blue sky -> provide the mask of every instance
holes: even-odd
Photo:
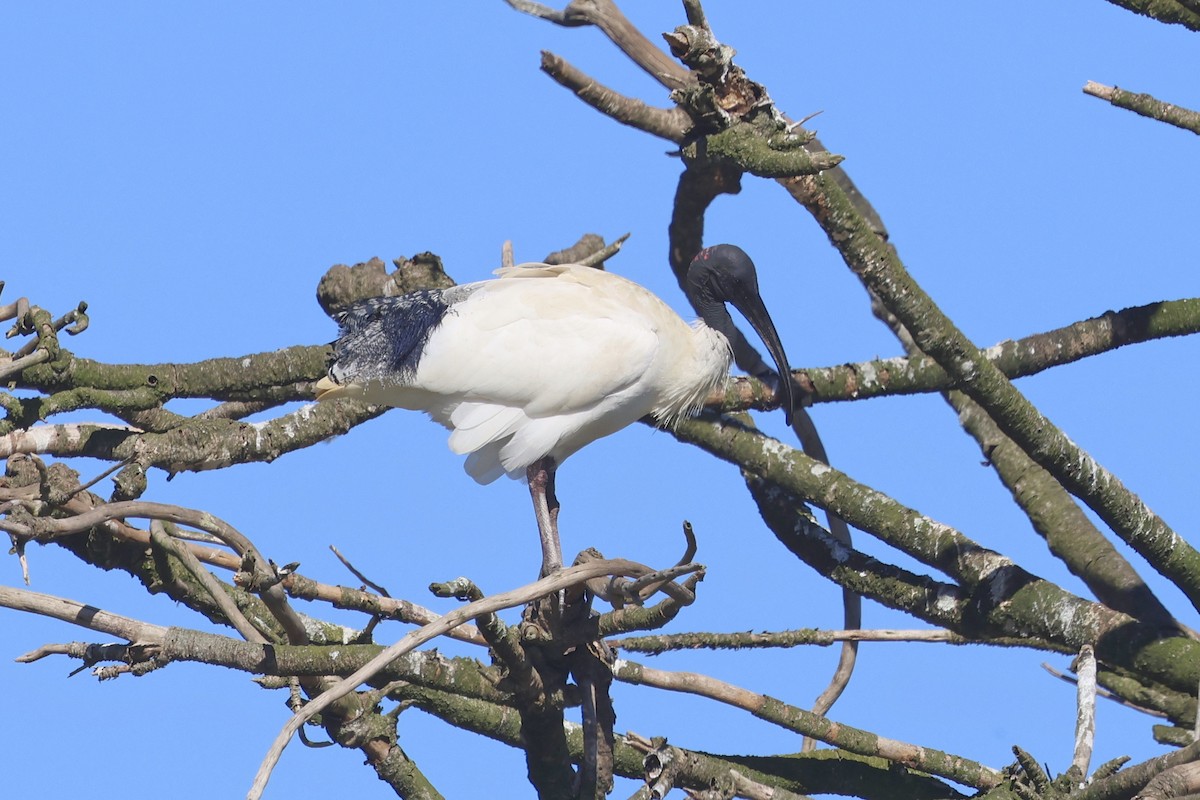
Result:
[[[604,119],[538,72],[538,51],[549,48],[618,90],[665,106],[665,92],[632,66],[595,30],[554,28],[493,3],[222,4],[7,4],[0,12],[0,270],[7,302],[20,294],[58,313],[88,300],[93,326],[67,345],[83,356],[114,362],[188,361],[329,341],[335,328],[314,302],[315,283],[330,265],[435,251],[457,281],[488,278],[509,238],[519,260],[535,260],[586,233],[634,234],[610,268],[645,284],[682,312],[687,307],[666,266],[666,228],[679,167],[667,144]],[[1197,294],[1194,191],[1200,178],[1194,135],[1113,108],[1079,91],[1087,79],[1117,85],[1197,109],[1195,36],[1099,2],[978,4],[748,3],[711,0],[705,6],[717,34],[792,118],[823,112],[812,124],[881,213],[909,270],[978,345],[986,346],[1127,306]],[[275,559],[330,582],[355,584],[325,548],[334,543],[394,594],[447,610],[424,592],[427,583],[466,574],[493,593],[523,583],[537,572],[537,546],[525,488],[508,481],[478,488],[445,446],[445,433],[418,415],[395,411],[335,441],[267,464],[152,481],[147,499],[204,508],[238,526]],[[238,797],[287,714],[282,696],[258,689],[246,676],[185,665],[98,685],[63,659],[16,666],[10,659],[44,642],[89,639],[88,632],[7,612],[0,680],[14,703],[0,745],[17,766],[5,776],[12,795],[67,796],[101,783],[121,792],[170,780],[178,797]],[[785,554],[762,524],[734,469],[638,425],[580,452],[559,472],[564,544],[663,565],[679,556],[681,520],[694,523],[709,576],[673,631],[840,627],[839,591]],[[1064,670],[1069,659],[1029,651],[867,643],[854,682],[831,716],[838,720],[1003,767],[1017,743],[1060,772],[1070,761],[1075,691],[1042,671],[1042,660]],[[1187,537],[1200,520],[1194,501],[1196,340],[1142,344],[1019,382],[1021,390]],[[813,412],[835,466],[1080,593],[1083,588],[1051,559],[937,396],[818,406]],[[898,344],[870,314],[864,292],[814,223],[775,184],[746,178],[741,195],[718,199],[707,220],[708,242],[737,242],[757,261],[764,295],[795,366],[822,366],[899,354]],[[709,703],[618,686],[618,727],[714,752],[791,752],[797,737]],[[520,755],[408,711],[401,719],[402,744],[447,796],[531,796]],[[653,660],[660,668],[700,670],[806,707],[826,683],[837,652],[813,649],[755,655],[679,654]],[[86,570],[55,548],[31,549],[32,587],[160,624],[197,623],[162,597],[148,599],[127,576]],[[290,746],[267,796],[390,796],[353,752]],[[1147,718],[1106,702],[1100,707],[1096,758],[1156,755]],[[685,21],[679,3],[627,3],[632,19],[653,38]],[[911,627],[908,619],[868,603],[866,627]],[[1180,595],[1156,582],[1165,600],[1195,627]],[[2,582],[17,586],[20,568],[8,560]],[[863,549],[899,561],[860,533]],[[770,416],[761,424],[783,437],[782,421]],[[379,638],[391,642],[404,630],[389,624]],[[87,478],[104,465],[76,463]]]

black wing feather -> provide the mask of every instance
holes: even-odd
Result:
[[[358,302],[334,316],[340,327],[339,338],[333,343],[334,353],[329,368],[329,377],[336,383],[378,381],[402,384],[413,377],[429,337],[441,322],[450,308],[443,290],[424,290],[400,296],[373,298]]]

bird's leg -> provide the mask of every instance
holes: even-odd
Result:
[[[527,477],[540,535],[543,560],[541,572],[542,577],[562,569],[562,557],[557,522],[559,506],[554,487],[556,465],[552,457],[547,456],[533,463],[527,470]]]

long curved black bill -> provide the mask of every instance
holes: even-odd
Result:
[[[781,407],[784,412],[786,424],[791,425],[795,402],[790,367],[783,347],[773,322],[760,296],[756,293],[747,293],[737,298],[731,298],[731,302],[754,328],[770,354],[778,371],[779,383],[778,390],[781,395]]]

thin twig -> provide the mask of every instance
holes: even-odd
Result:
[[[29,354],[16,358],[6,363],[0,364],[0,381],[7,379],[9,376],[17,374],[29,367],[48,361],[51,357],[51,353],[45,349],[38,349]]]
[[[679,107],[661,108],[650,105],[638,99],[623,95],[605,86],[554,53],[542,51],[541,69],[559,84],[573,92],[580,100],[621,123],[678,144],[684,141],[692,125],[691,117]]]
[[[151,541],[172,556],[178,559],[193,577],[205,588],[216,605],[234,628],[248,641],[261,644],[267,643],[268,639],[249,622],[231,598],[222,583],[203,567],[190,549],[177,543],[167,531],[163,521],[155,519],[151,521],[150,528]]]
[[[825,718],[758,693],[698,673],[662,671],[619,658],[613,667],[614,678],[635,685],[643,685],[705,697],[746,711],[761,719],[789,730],[812,737],[860,755],[880,757],[896,763],[935,774],[978,789],[987,789],[998,785],[1002,778],[1000,773],[984,765],[959,756],[875,735]]]
[[[1138,705],[1098,685],[1096,689],[1097,696],[1105,698],[1142,713],[1158,718],[1169,718],[1168,714],[1159,710]],[[1040,666],[1051,675],[1067,683],[1075,684],[1077,679],[1044,662]]]
[[[595,25],[623,52],[638,66],[668,89],[678,89],[693,81],[690,73],[646,37],[623,14],[612,0],[590,0],[586,2],[570,2],[562,12],[529,0],[506,0],[514,9],[562,26],[573,27]]]
[[[607,574],[630,575],[644,575],[651,568],[625,560],[615,559],[592,562],[564,569],[525,586],[472,602],[409,634],[384,650],[352,675],[337,683],[307,704],[301,712],[290,718],[267,752],[247,796],[247,800],[259,800],[271,773],[283,750],[297,730],[310,719],[372,677],[392,661],[424,643],[478,616],[531,602],[592,578]]]
[[[132,459],[126,459],[113,464],[85,483],[80,485],[67,494],[65,498],[68,500],[78,494],[89,489],[118,470],[130,463]]]
[[[738,796],[751,800],[812,800],[806,796],[798,794],[779,787],[768,786],[750,779],[736,770],[730,770],[729,775]]]
[[[230,524],[210,513],[175,505],[140,501],[121,501],[109,503],[66,518],[38,518],[28,525],[10,520],[0,521],[0,529],[19,535],[40,538],[52,538],[81,532],[103,523],[130,517],[157,519],[191,526],[215,535],[249,561],[254,571],[255,590],[286,631],[292,644],[307,643],[307,630],[303,621],[287,602],[287,596],[278,585],[279,579],[273,572],[269,561],[248,538]]]
[[[390,598],[391,596],[385,588],[369,579],[360,571],[340,552],[336,546],[330,545],[330,549],[344,566],[357,578],[365,585],[369,587],[385,598]]]

